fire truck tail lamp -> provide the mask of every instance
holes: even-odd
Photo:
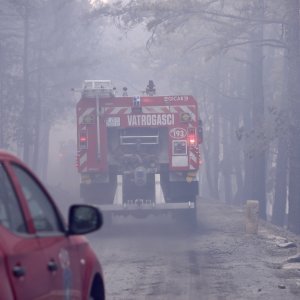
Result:
[[[188,142],[190,146],[192,146],[196,145],[196,128],[189,128],[188,131]]]
[[[79,141],[79,146],[80,150],[84,150],[88,149],[88,137],[87,130],[83,130],[80,132]]]
[[[196,141],[195,137],[194,136],[190,136],[189,139],[189,144],[191,145],[195,145]]]

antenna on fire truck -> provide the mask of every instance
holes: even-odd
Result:
[[[149,96],[154,96],[156,92],[155,86],[153,80],[149,80],[149,82],[146,88],[146,94]]]
[[[127,87],[123,87],[123,94],[121,95],[125,96],[123,97],[128,96],[127,89]]]

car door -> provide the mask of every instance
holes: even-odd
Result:
[[[23,207],[18,198],[12,182],[10,179],[8,171],[3,162],[0,162],[0,226],[1,250],[4,262],[1,266],[1,275],[4,270],[8,275],[8,279],[1,277],[1,284],[9,281],[13,291],[14,299],[20,299],[29,300],[42,298],[45,299],[50,299],[49,292],[49,285],[46,278],[45,259],[38,240],[33,232],[32,228],[26,220],[26,212],[23,211]],[[2,292],[6,292],[1,287],[0,300],[6,300],[1,298]],[[2,268],[4,265],[6,270]],[[7,285],[6,289],[10,287]]]
[[[45,189],[31,173],[22,166],[15,164],[11,164],[17,178],[31,214],[38,239],[41,247],[44,251],[46,262],[46,267],[48,274],[48,278],[50,281],[55,299],[82,299],[81,290],[81,268],[85,266],[80,266],[80,262],[76,246],[66,234],[63,222],[60,214]]]

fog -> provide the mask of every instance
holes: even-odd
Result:
[[[288,256],[298,254],[300,226],[300,8],[299,0],[120,0],[0,0],[0,148],[14,153],[29,165],[47,186],[66,216],[70,203],[85,202],[101,206],[104,218],[103,230],[88,237],[103,266],[108,299],[299,299],[299,265],[290,267]],[[260,227],[255,234],[245,233],[245,209],[248,200],[254,200],[257,210],[254,215]],[[111,80],[113,89],[90,89],[97,93],[90,97],[82,84],[95,84],[94,80]],[[123,119],[116,113],[109,114],[115,107],[118,112],[124,110],[129,116],[125,128]],[[99,108],[99,90],[110,93]],[[98,142],[99,131],[108,140]],[[107,165],[109,172],[98,171]],[[291,261],[299,262],[299,255]],[[155,107],[153,98],[160,104]],[[121,97],[126,90],[128,97]]]
[[[204,125],[204,142],[201,146],[202,158],[200,192],[202,196],[220,200],[226,203],[241,205],[248,199],[257,199],[260,204],[260,217],[281,226],[286,226],[296,232],[300,232],[299,205],[299,187],[300,131],[299,44],[299,3],[295,1],[143,1],[126,1],[122,2],[106,1],[16,1],[0,0],[0,147],[15,153],[27,162],[47,184],[64,188],[75,197],[78,192],[79,177],[72,163],[76,157],[76,107],[83,81],[87,79],[111,79],[120,94],[125,85],[130,96],[142,94],[149,80],[154,80],[158,95],[193,95],[198,101],[200,115]],[[288,202],[290,210],[286,224],[286,206]]]

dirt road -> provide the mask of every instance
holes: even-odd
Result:
[[[200,218],[202,222],[199,230],[195,232],[181,226],[169,217],[152,217],[140,220],[126,219],[117,220],[116,225],[111,228],[104,227],[101,231],[88,236],[102,263],[105,275],[107,294],[107,300],[181,299],[201,300],[232,300],[255,299],[289,300],[300,299],[300,263],[286,263],[287,259],[296,255],[300,246],[300,237],[268,224],[261,221],[258,234],[254,235],[245,234],[245,209],[232,207],[216,202],[202,200],[200,207]],[[50,189],[60,205],[62,212],[66,216],[69,205],[74,202],[74,198],[60,188]],[[298,247],[278,247],[292,241]]]
[[[210,300],[258,299],[287,300],[300,299],[300,266],[293,264],[281,264],[289,257],[297,254],[297,247],[283,248],[278,246],[287,241],[293,241],[300,246],[298,238],[281,230],[260,223],[258,235],[245,234],[244,210],[240,208],[233,208],[215,202],[201,201],[201,216],[202,224],[199,232],[192,232],[186,228],[180,228],[179,224],[170,218],[152,217],[145,220],[120,219],[112,229],[104,228],[101,232],[88,236],[92,243],[103,265],[105,275],[108,300],[131,299],[173,299]]]

